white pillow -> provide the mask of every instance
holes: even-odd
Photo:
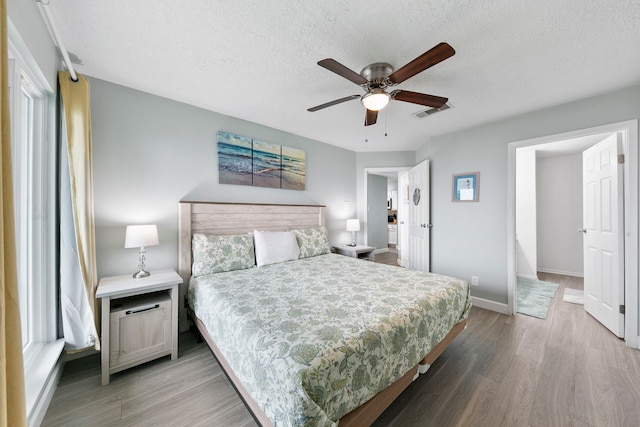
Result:
[[[254,239],[256,263],[258,267],[271,264],[297,259],[299,254],[299,250],[295,234],[290,231],[262,231],[254,230]]]

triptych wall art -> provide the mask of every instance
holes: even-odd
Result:
[[[298,190],[305,190],[306,176],[306,162],[305,151],[299,149],[266,142],[218,130],[217,135],[219,184],[230,184]]]

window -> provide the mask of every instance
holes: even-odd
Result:
[[[12,155],[17,267],[23,351],[28,404],[30,399],[29,388],[34,382],[30,376],[35,365],[43,366],[43,355],[51,351],[49,344],[56,342],[57,329],[56,216],[56,194],[57,182],[55,133],[52,119],[54,110],[52,91],[47,89],[47,83],[25,62],[23,52],[9,42],[9,82],[12,146]],[[61,348],[59,342],[55,348]]]

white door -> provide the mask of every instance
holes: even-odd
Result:
[[[616,132],[583,153],[583,222],[584,244],[584,296],[585,310],[606,327],[619,337],[624,337],[624,315],[620,313],[620,306],[624,304],[623,243],[622,232],[623,216],[623,192],[622,165],[618,163],[618,153],[621,142]]]
[[[398,205],[397,214],[398,218],[397,225],[398,241],[397,245],[398,257],[398,265],[405,267],[408,267],[408,229],[408,216],[409,200],[408,196],[409,192],[409,177],[408,172],[399,172],[398,177]]]
[[[428,161],[424,161],[409,170],[409,235],[409,268],[427,272],[430,270],[429,251],[430,233],[429,214],[429,166]]]

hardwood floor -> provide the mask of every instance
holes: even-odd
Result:
[[[392,265],[398,266],[397,262],[398,256],[397,251],[395,247],[390,245],[388,252],[379,253],[375,255],[375,262]]]
[[[583,311],[583,306],[562,302],[564,287],[581,288],[581,282],[571,277],[541,274],[540,279],[560,283],[560,288],[553,300],[546,320],[521,315],[507,316],[477,308],[471,310],[468,327],[436,361],[428,372],[412,383],[409,387],[376,422],[375,426],[637,426],[640,418],[640,351],[631,349]],[[251,426],[255,423],[205,345],[196,343],[195,334],[188,332],[180,335],[180,356],[175,362],[166,357],[114,375],[107,386],[100,386],[99,358],[94,356],[68,362],[42,426]]]

